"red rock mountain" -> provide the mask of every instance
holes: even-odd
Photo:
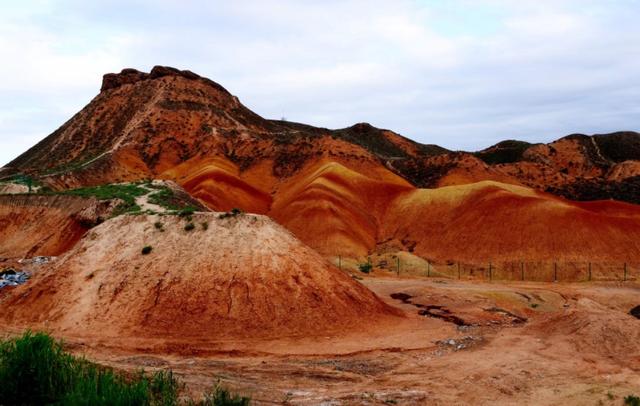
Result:
[[[213,210],[228,210],[234,207],[272,217],[313,248],[325,255],[361,256],[380,250],[410,251],[424,258],[443,261],[456,258],[481,262],[490,257],[519,258],[536,260],[597,258],[603,260],[638,259],[640,228],[640,206],[615,201],[579,202],[574,200],[614,199],[635,203],[640,202],[640,134],[630,132],[596,136],[572,135],[546,145],[506,141],[477,153],[453,152],[437,146],[417,143],[393,132],[362,123],[345,129],[331,130],[291,122],[265,119],[249,110],[220,85],[191,72],[156,66],[149,74],[132,69],[105,75],[101,91],[89,104],[56,131],[9,164],[0,174],[29,173],[55,190],[149,178],[172,179]]]

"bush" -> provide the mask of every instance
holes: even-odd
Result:
[[[209,224],[208,226],[208,222],[202,222],[201,225],[203,230],[206,230],[204,231],[208,230]]]
[[[205,398],[203,402],[201,402],[201,406],[246,406],[250,404],[250,398],[230,394],[229,391],[223,388],[218,385],[216,385],[213,390],[209,393],[205,394]]]
[[[179,394],[183,386],[174,376],[172,372],[158,372],[149,376],[142,371],[132,376],[126,376],[92,363],[82,358],[75,357],[65,352],[61,343],[55,341],[45,333],[32,333],[28,331],[20,337],[0,342],[0,405],[33,405],[50,404],[73,405],[125,405],[174,406],[179,404]],[[226,390],[217,385],[211,393],[206,395],[204,400],[197,403],[188,399],[185,404],[193,405],[197,404],[218,406],[231,405],[245,406],[249,404],[250,399],[231,394]]]
[[[162,231],[164,231],[163,227],[163,223],[158,221],[154,223],[154,227],[159,230]]]
[[[233,208],[230,212],[226,212],[219,215],[218,217],[219,219],[223,219],[231,217],[235,217],[239,215],[244,213],[241,209],[237,208]]]
[[[141,252],[143,255],[147,255],[151,253],[152,249],[152,247],[150,246],[146,246],[142,248]]]
[[[371,272],[373,268],[372,264],[368,262],[364,263],[359,264],[359,268],[360,272],[365,273],[367,274]]]
[[[178,214],[181,217],[191,217],[195,212],[195,208],[191,207],[187,207],[179,211]]]
[[[191,221],[184,226],[184,230],[187,231],[191,231],[195,229],[195,226]]]
[[[626,397],[625,396],[624,403],[627,406],[640,406],[640,397],[634,395],[630,395]]]

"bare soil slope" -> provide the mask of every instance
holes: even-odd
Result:
[[[174,338],[192,344],[198,340],[213,340],[321,335],[330,332],[355,330],[361,325],[381,322],[397,313],[366,288],[328,263],[313,250],[302,244],[283,228],[264,216],[242,215],[221,218],[215,213],[200,213],[193,216],[194,231],[185,229],[190,220],[174,216],[121,216],[106,222],[89,232],[84,239],[49,269],[38,274],[30,283],[8,293],[2,300],[2,318],[10,324],[36,328],[40,326],[73,335],[85,335],[100,332],[100,339],[123,337]],[[144,246],[152,246],[151,252],[144,256],[141,251]]]
[[[398,197],[389,208],[382,233],[387,245],[398,244],[402,250],[411,251],[422,257],[441,261],[454,260],[481,263],[504,261],[640,261],[640,206],[613,201],[601,202],[573,202],[525,187],[487,181],[473,184],[432,189],[418,189]]]
[[[106,215],[113,208],[111,203],[71,196],[0,195],[0,257],[11,258],[40,256],[56,256],[71,248],[99,218]]]

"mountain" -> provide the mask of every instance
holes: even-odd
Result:
[[[152,178],[175,181],[200,202],[218,212],[235,208],[270,216],[320,253],[329,256],[363,256],[379,250],[411,251],[424,258],[446,261],[460,256],[474,262],[502,256],[535,259],[595,257],[615,261],[639,250],[631,237],[640,229],[639,206],[614,201],[587,203],[577,201],[612,199],[640,204],[640,134],[629,132],[593,136],[571,135],[548,144],[532,144],[508,140],[478,152],[449,151],[439,146],[420,144],[398,134],[363,123],[335,130],[278,120],[268,120],[250,111],[222,86],[195,73],[167,67],[154,67],[149,74],[132,69],[105,75],[100,93],[68,122],[1,170],[0,177],[31,176],[50,189],[59,190]],[[521,234],[512,235],[515,226]]]

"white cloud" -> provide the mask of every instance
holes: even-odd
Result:
[[[90,2],[72,0],[25,2],[0,6],[0,106],[0,162],[6,162],[22,152],[22,146],[37,134],[43,138],[83,106],[98,90],[102,74],[129,66],[147,70],[157,63],[190,69],[221,83],[259,114],[269,117],[281,117],[327,127],[343,127],[362,120],[395,130],[420,141],[460,149],[480,148],[509,137],[543,142],[575,131],[598,132],[639,128],[637,103],[640,93],[639,5],[638,1],[555,0],[409,1],[356,0],[319,2],[284,0],[242,1],[130,1]]]

